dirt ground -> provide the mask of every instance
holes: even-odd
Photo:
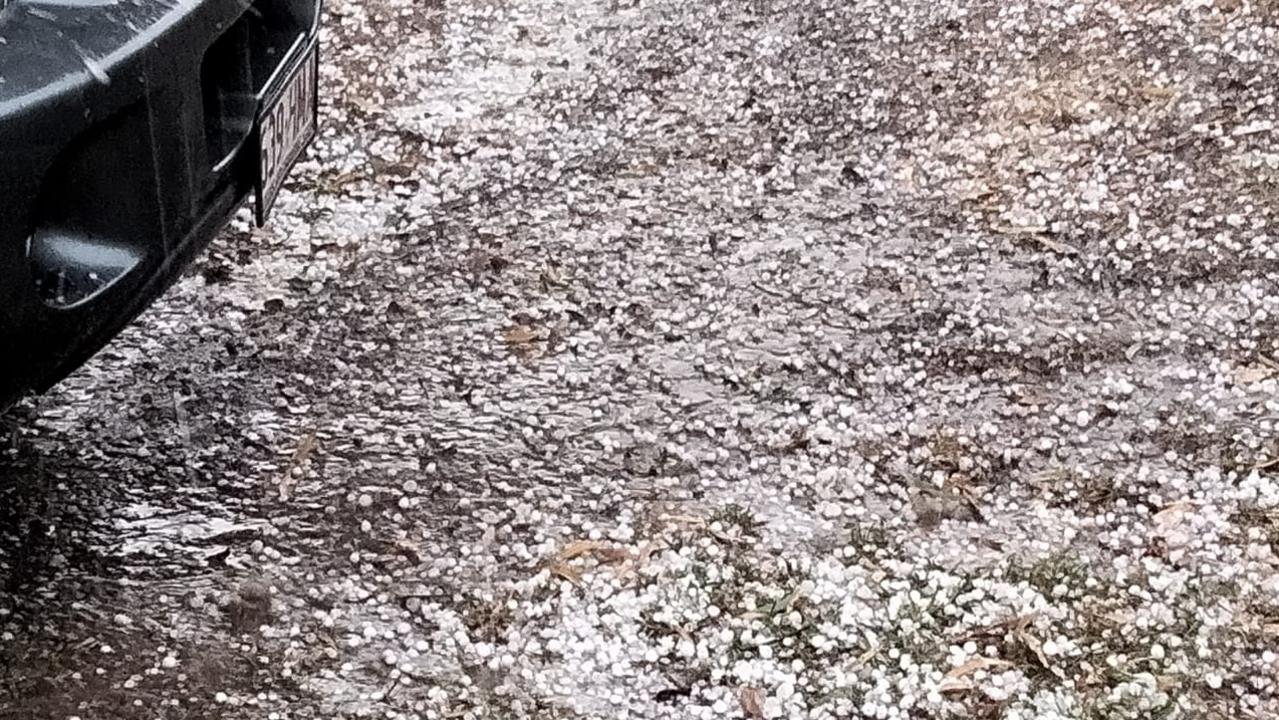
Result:
[[[240,217],[176,287],[82,371],[6,416],[0,480],[0,719],[195,718],[1080,718],[1271,718],[1279,716],[1279,254],[1276,238],[1279,5],[1241,0],[980,3],[949,0],[333,0],[327,3],[321,137],[261,231]]]

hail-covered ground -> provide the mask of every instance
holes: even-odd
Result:
[[[791,0],[333,0],[327,4],[321,137],[264,231],[238,221],[170,294],[84,370],[8,419],[0,523],[0,718],[795,718],[1226,719],[1279,717],[1279,172],[1275,96],[1279,83],[1279,6],[1269,0],[1010,2]]]

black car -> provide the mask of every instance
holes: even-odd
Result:
[[[264,222],[283,180],[315,133],[317,112],[319,0],[0,0],[0,410],[24,394],[43,391],[87,360],[156,298],[250,196],[259,222]]]

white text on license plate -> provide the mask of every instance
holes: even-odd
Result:
[[[264,222],[288,173],[309,142],[315,130],[316,93],[318,78],[318,46],[313,45],[285,83],[283,89],[271,105],[260,115],[259,128],[260,145],[257,190],[257,220],[259,224]]]

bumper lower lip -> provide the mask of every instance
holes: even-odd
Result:
[[[164,290],[255,189],[258,145],[248,140],[223,153],[213,145],[202,64],[209,48],[232,30],[245,12],[243,0],[176,0],[171,15],[150,25],[101,66],[111,81],[104,85],[90,73],[66,75],[37,95],[0,95],[0,196],[7,200],[0,204],[0,346],[9,350],[0,355],[0,410],[24,393],[47,389],[94,354]],[[258,6],[270,2],[277,18],[296,19],[296,46],[280,60],[258,92],[266,96],[300,51],[317,42],[319,0],[257,0]],[[59,262],[99,285],[50,299],[36,276],[60,271]],[[23,44],[10,36],[0,48],[0,67],[22,60],[14,51]],[[24,11],[21,0],[2,12],[11,15]],[[22,105],[21,96],[40,100]]]

